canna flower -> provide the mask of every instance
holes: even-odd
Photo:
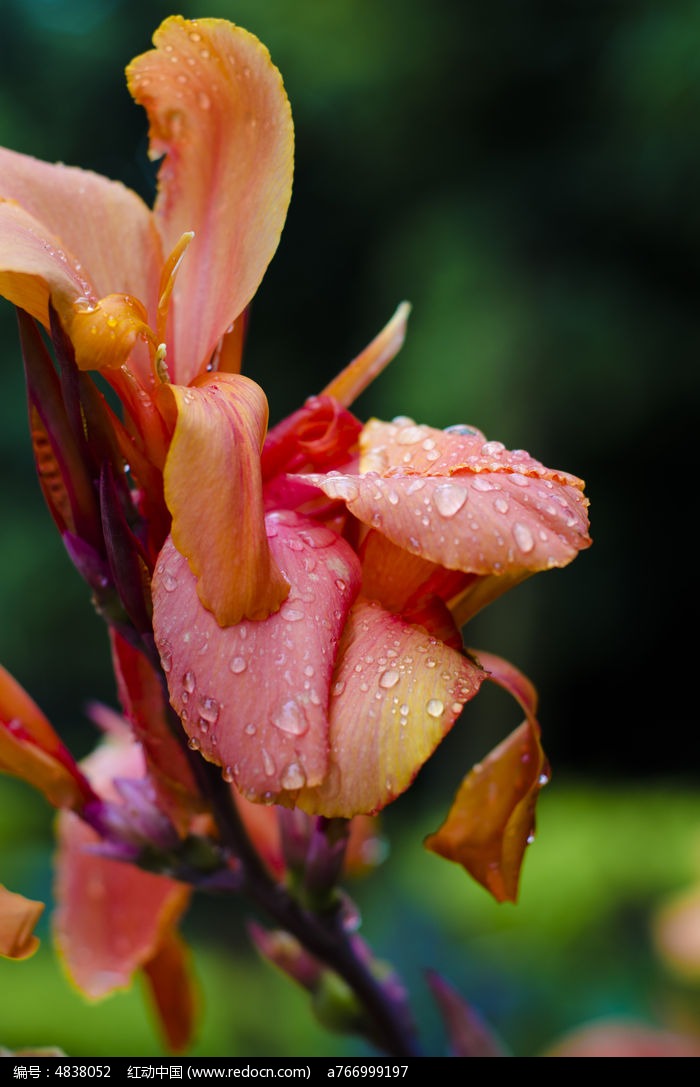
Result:
[[[151,156],[162,159],[153,211],[125,187],[83,171],[0,150],[0,292],[19,308],[35,453],[46,500],[74,562],[87,579],[108,622],[120,701],[142,750],[159,808],[182,836],[206,807],[189,755],[171,732],[162,679],[191,750],[218,766],[244,804],[285,806],[322,819],[374,815],[406,790],[486,679],[507,687],[525,709],[526,722],[464,780],[444,826],[427,840],[429,848],[461,863],[499,898],[514,898],[523,851],[532,831],[536,795],[547,774],[531,685],[503,660],[463,649],[461,628],[481,608],[535,571],[564,566],[590,543],[582,482],[464,426],[441,431],[404,419],[362,425],[348,407],[403,344],[408,308],[402,305],[384,330],[325,390],[267,433],[268,405],[261,388],[240,372],[247,308],[278,243],[291,192],[294,129],[280,76],[258,40],[224,20],[169,18],[154,35],[154,47],[127,68],[129,89],[149,115]],[[122,401],[118,419],[88,376],[98,371]],[[34,322],[49,329],[58,365],[57,374]]]
[[[195,576],[170,538],[163,548],[153,578],[154,630],[173,704],[194,746],[255,802],[283,804],[330,818],[376,813],[405,791],[486,678],[510,690],[526,712],[526,722],[464,780],[445,825],[425,843],[433,850],[461,863],[499,899],[515,899],[523,851],[533,832],[536,795],[550,772],[540,742],[534,689],[514,668],[493,655],[464,652],[460,627],[489,601],[538,570],[564,566],[590,543],[583,483],[567,473],[549,470],[522,450],[511,452],[469,426],[439,431],[407,419],[361,425],[333,395],[348,388],[347,373],[268,434],[262,455],[266,526],[270,549],[291,590],[280,609],[265,619],[221,627],[200,601]]]

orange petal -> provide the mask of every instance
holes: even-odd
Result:
[[[49,298],[61,314],[71,314],[74,300],[92,293],[92,287],[81,268],[77,257],[64,248],[59,238],[18,204],[0,197],[0,294],[49,328]]]
[[[183,1052],[193,1039],[197,1008],[197,995],[194,987],[190,965],[188,949],[176,931],[168,930],[164,934],[156,954],[144,966],[144,971],[169,1048],[173,1052]]]
[[[361,452],[361,473],[376,471],[383,475],[410,474],[449,476],[466,472],[484,474],[489,479],[493,473],[516,473],[524,476],[554,480],[583,490],[584,482],[565,472],[548,469],[524,450],[509,450],[499,441],[487,441],[484,435],[473,427],[460,425],[442,430],[416,423],[408,417],[400,417],[389,424],[373,418],[366,424],[360,440]]]
[[[40,710],[26,692],[4,669],[0,667],[0,770],[21,778],[39,790],[53,806],[80,809],[94,794],[72,757]]]
[[[340,635],[349,608],[359,586],[359,568],[354,553],[332,530],[287,511],[268,514],[267,523],[273,557],[290,585],[290,595],[279,611],[260,622],[246,621],[221,629],[212,614],[201,606],[189,567],[170,541],[163,547],[154,578],[154,630],[161,657],[168,662],[167,675],[171,700],[192,742],[207,759],[222,766],[225,774],[249,799],[269,801],[306,783],[318,784],[326,773],[329,687]]]
[[[393,359],[402,347],[405,339],[407,322],[410,311],[410,304],[402,302],[388,323],[369,345],[324,388],[323,394],[331,396],[347,408],[371,383]]]
[[[166,385],[161,387],[162,403],[177,410],[175,428],[164,472],[166,502],[173,516],[172,539],[198,579],[197,590],[204,606],[212,611],[221,626],[229,626],[245,618],[262,618],[278,608],[287,595],[288,585],[271,558],[264,527],[260,453],[267,422],[267,402],[261,388],[245,376],[230,374],[210,374],[190,388]]]
[[[162,258],[159,240],[151,212],[138,195],[124,186],[92,172],[59,164],[49,164],[34,158],[0,148],[0,197],[14,199],[39,223],[48,242],[64,249],[75,260],[73,271],[82,287],[73,294],[99,298],[114,293],[125,293],[140,299],[154,313]],[[4,240],[0,251],[7,252]]]
[[[180,270],[175,289],[175,337],[169,363],[173,380],[186,385],[205,367],[217,343],[252,298],[277,247],[291,194],[293,166],[293,129],[290,110],[280,76],[265,48],[254,36],[222,19],[187,20],[175,15],[164,22],[154,36],[155,49],[136,58],[127,69],[130,92],[149,114],[152,157],[166,156],[159,173],[159,190],[155,211],[166,253],[171,251],[185,231],[196,234]]]
[[[325,476],[305,476],[329,497],[343,499],[351,513],[366,524],[374,527],[400,547],[446,568],[483,575],[535,571],[568,564],[580,549],[589,546],[585,501],[577,488],[547,479],[534,478],[515,473],[490,474],[485,471],[447,477],[418,475],[358,476],[329,473]]]
[[[371,603],[359,600],[352,610],[344,631],[333,681],[330,715],[331,761],[327,777],[319,788],[304,790],[296,801],[303,810],[331,817],[375,813],[408,788],[413,779],[457,719],[465,703],[475,696],[485,674],[468,659],[433,637]]]
[[[39,942],[33,931],[44,909],[44,903],[31,900],[9,890],[0,883],[0,956],[18,960],[30,957],[38,948]]]
[[[118,989],[128,987],[135,971],[153,959],[175,926],[189,899],[189,888],[169,878],[147,872],[129,864],[96,855],[89,850],[101,841],[98,835],[72,812],[61,812],[58,822],[58,851],[56,863],[56,907],[54,921],[57,945],[68,974],[77,987],[89,998],[98,999]],[[114,778],[143,778],[145,767],[140,745],[113,738],[100,745],[84,764],[96,788],[105,798],[119,800],[112,783]]]
[[[478,658],[491,680],[510,691],[527,712],[528,719],[489,754],[485,760],[474,767],[462,782],[446,820],[439,830],[424,841],[426,848],[461,865],[499,901],[516,901],[521,868],[526,848],[534,835],[536,801],[541,788],[549,779],[549,767],[540,742],[539,727],[534,717],[536,695],[531,683],[514,666],[490,654],[479,653]]]

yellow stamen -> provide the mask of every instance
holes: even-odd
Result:
[[[165,341],[168,311],[170,299],[174,285],[175,277],[187,248],[194,237],[194,232],[184,232],[164,264],[160,281],[160,293],[157,311],[157,321],[156,330],[158,342],[162,345]]]

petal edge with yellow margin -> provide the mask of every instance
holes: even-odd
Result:
[[[355,605],[346,624],[331,687],[330,724],[330,765],[326,779],[318,788],[303,790],[296,799],[299,807],[311,814],[348,818],[357,814],[375,814],[408,788],[410,783],[458,718],[465,703],[475,696],[486,674],[471,661],[419,627],[411,625],[377,605],[360,599]]]
[[[175,335],[167,334],[172,380],[187,385],[203,370],[220,339],[251,300],[278,245],[291,195],[294,141],[291,112],[281,78],[266,49],[253,35],[223,19],[186,20],[179,15],[166,19],[152,38],[156,48],[134,59],[127,68],[128,86],[135,100],[147,110],[150,124],[150,154],[155,158],[166,155],[160,167],[154,213],[167,254],[185,232],[194,232],[194,240],[180,269],[174,293]]]
[[[541,745],[539,727],[535,718],[535,692],[531,684],[514,666],[491,654],[479,653],[478,658],[491,680],[510,692],[525,709],[528,718],[464,778],[443,826],[423,841],[427,849],[461,865],[500,902],[517,900],[519,879],[525,851],[534,834],[536,800],[542,787],[549,779],[549,766]]]
[[[44,909],[44,904],[27,898],[17,893],[11,892],[0,883],[0,956],[17,961],[32,956],[39,946],[39,939],[35,936],[33,931]]]
[[[265,395],[257,384],[240,374],[207,374],[191,387],[163,385],[159,391],[160,404],[176,413],[174,431],[164,470],[165,498],[173,518],[171,538],[198,580],[197,591],[201,601],[223,628],[245,619],[261,619],[278,610],[290,588],[271,557],[264,524],[260,453],[267,425],[268,409]]]

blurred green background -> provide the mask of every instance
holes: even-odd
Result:
[[[463,422],[587,480],[595,545],[569,568],[530,580],[472,622],[467,641],[513,659],[537,684],[553,781],[543,795],[537,842],[528,858],[518,907],[497,907],[458,870],[422,852],[419,840],[440,821],[463,771],[518,722],[511,705],[495,691],[481,694],[410,791],[387,815],[390,860],[358,890],[367,934],[410,980],[431,1040],[439,1035],[420,970],[435,965],[456,981],[518,1052],[531,1054],[581,1018],[618,1012],[699,1026],[692,987],[677,988],[653,954],[648,920],[666,893],[693,880],[700,815],[697,711],[690,712],[697,530],[691,518],[698,402],[698,266],[700,255],[700,5],[690,0],[492,0],[216,0],[171,4],[153,0],[0,0],[0,144],[40,157],[89,167],[153,196],[144,117],[127,94],[122,71],[167,14],[228,17],[264,40],[285,80],[297,127],[295,190],[283,239],[253,307],[246,371],[265,386],[274,422],[320,388],[372,338],[404,297],[413,304],[408,340],[400,356],[355,407],[362,417],[408,415],[437,426]],[[83,713],[88,698],[115,703],[104,634],[42,504],[30,454],[14,313],[3,304],[0,319],[4,385],[0,405],[0,468],[4,511],[0,536],[0,661],[22,682],[81,755],[94,743]],[[240,913],[200,902],[189,918],[207,1011],[199,1052],[238,1054],[352,1052],[352,1042],[330,1039],[311,1025],[304,999],[247,952]],[[39,955],[27,964],[0,963],[0,1044],[57,1043],[72,1053],[153,1053],[160,1046],[137,992],[86,1012],[58,973],[46,939]],[[0,778],[0,882],[47,901],[50,814],[16,783]],[[224,966],[213,928],[230,953]]]

